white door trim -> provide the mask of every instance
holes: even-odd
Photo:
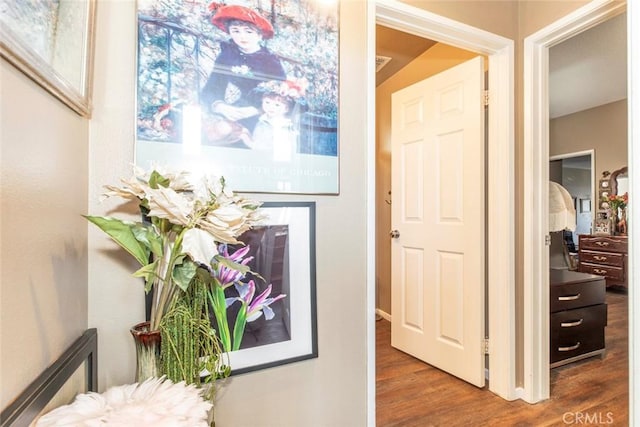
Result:
[[[371,170],[375,165],[375,51],[375,23],[464,49],[487,55],[489,60],[490,113],[488,124],[488,171],[487,180],[488,190],[487,235],[488,273],[488,321],[491,338],[491,348],[489,358],[490,376],[489,389],[506,400],[516,399],[515,342],[515,262],[514,251],[515,227],[514,212],[514,44],[512,40],[496,35],[394,0],[374,0],[368,11],[368,26],[369,44],[367,54],[368,67],[367,79],[369,106],[374,106],[368,113],[367,133],[368,201],[368,235],[375,236],[375,172]],[[372,268],[375,264],[375,239],[369,239],[368,244],[368,308],[367,312],[368,338],[367,348],[369,368],[368,373],[368,425],[375,425],[375,273]]]
[[[640,165],[640,149],[634,149],[634,145],[640,144],[640,81],[631,77],[640,75],[640,3],[631,1],[627,6],[627,28],[628,88],[628,148],[630,187],[630,194],[638,194],[634,192],[636,188],[640,189],[640,176],[632,165]],[[640,365],[640,350],[636,349],[640,341],[640,301],[640,294],[633,285],[628,292],[630,305],[629,310],[629,359],[630,363],[629,374],[630,397],[629,402],[629,425],[638,425],[640,421],[637,412],[640,407],[640,381],[635,373]],[[629,246],[629,257],[632,261],[629,266],[628,272],[630,283],[635,284],[640,283],[639,269],[635,268],[638,258],[637,253],[640,246],[640,227],[631,227],[630,231]],[[640,217],[634,212],[640,212],[640,197],[633,197],[630,201],[629,209],[632,219]]]
[[[625,1],[595,0],[526,38],[524,42],[524,145],[524,236],[523,259],[524,291],[524,400],[533,403],[549,398],[549,275],[549,255],[544,239],[548,231],[549,121],[548,62],[549,48],[626,10]]]

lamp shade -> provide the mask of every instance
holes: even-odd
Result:
[[[574,205],[572,196],[570,194],[564,187],[557,183],[550,181],[549,184],[549,228],[550,232],[566,230],[574,231],[576,227],[576,211]]]

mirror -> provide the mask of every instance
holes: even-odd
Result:
[[[626,166],[613,172],[612,171],[609,181],[610,185],[610,193],[615,195],[619,194],[621,195],[628,192],[628,169]]]

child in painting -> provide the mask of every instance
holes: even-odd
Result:
[[[298,131],[294,122],[298,117],[304,105],[304,90],[302,85],[291,81],[270,81],[259,84],[253,91],[256,96],[260,98],[261,102],[262,113],[259,117],[250,139],[244,141],[249,147],[256,150],[272,152],[274,161],[290,161],[293,154],[297,151],[298,139]]]
[[[270,22],[253,10],[239,5],[220,6],[211,20],[214,25],[229,34],[230,41],[220,43],[221,50],[215,61],[213,69],[201,93],[201,101],[208,112],[219,115],[230,121],[237,122],[251,132],[260,110],[253,104],[248,96],[254,88],[262,82],[274,80],[284,80],[286,76],[279,58],[263,45],[264,41],[273,37],[274,31]]]

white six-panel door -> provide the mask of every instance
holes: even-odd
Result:
[[[485,334],[485,197],[484,91],[484,68],[482,56],[476,58],[394,93],[392,98],[392,228],[397,231],[392,238],[392,346],[479,387],[485,385],[483,341]]]

